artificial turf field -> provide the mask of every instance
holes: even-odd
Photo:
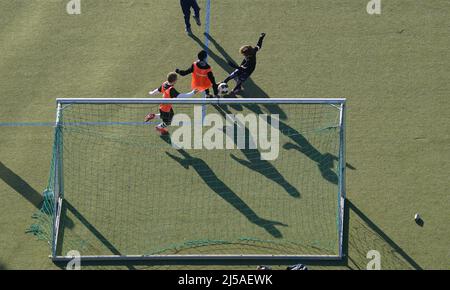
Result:
[[[340,263],[315,262],[312,269],[366,269],[368,250],[380,250],[382,269],[448,269],[450,233],[448,224],[449,208],[448,178],[450,153],[448,100],[450,69],[449,1],[382,1],[382,15],[368,15],[365,8],[368,1],[277,1],[261,0],[231,1],[211,1],[210,62],[218,79],[224,78],[229,70],[224,61],[226,57],[239,61],[238,47],[246,43],[255,44],[260,31],[267,33],[263,49],[258,57],[258,66],[246,88],[246,95],[250,97],[348,97],[347,130],[347,161],[353,169],[347,169],[347,195],[346,246],[349,257]],[[188,66],[204,42],[203,28],[193,27],[196,37],[190,38],[185,35],[178,1],[82,1],[82,15],[68,16],[65,10],[66,1],[4,1],[0,3],[0,137],[1,216],[0,233],[0,268],[9,269],[27,268],[38,269],[58,268],[48,259],[49,246],[26,232],[41,201],[41,193],[47,184],[54,128],[45,123],[55,121],[55,97],[144,97],[149,90],[159,85],[167,73],[177,67]],[[247,265],[146,265],[132,266],[155,269],[214,268],[255,268]],[[418,211],[426,222],[422,228],[414,223],[413,216]],[[189,80],[181,80],[178,85],[181,92],[189,89]],[[91,268],[110,268],[103,264]],[[199,1],[202,8],[206,1]]]

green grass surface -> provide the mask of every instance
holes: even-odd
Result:
[[[347,134],[347,161],[356,169],[347,171],[347,193],[350,203],[348,210],[348,259],[340,263],[316,263],[313,268],[365,268],[367,251],[373,249],[382,252],[382,268],[449,268],[449,245],[450,240],[448,179],[450,150],[449,126],[450,28],[449,1],[383,1],[382,15],[370,16],[365,11],[366,1],[347,0],[338,2],[318,1],[280,0],[274,8],[273,1],[263,0],[242,1],[213,1],[211,24],[211,63],[218,79],[225,77],[229,68],[225,67],[223,57],[228,55],[236,61],[241,60],[237,50],[243,44],[256,42],[259,32],[267,32],[264,48],[258,57],[258,67],[246,89],[249,97],[348,97]],[[190,65],[204,38],[200,28],[193,27],[198,38],[190,39],[184,35],[181,12],[177,1],[98,1],[90,0],[82,1],[82,15],[69,17],[65,12],[66,1],[13,1],[0,2],[0,122],[52,122],[55,116],[55,97],[144,97],[147,91],[159,85],[168,71]],[[25,233],[40,202],[40,193],[46,187],[50,162],[53,131],[51,127],[2,127],[0,131],[0,209],[2,220],[0,224],[0,268],[56,268],[48,259],[49,245]],[[193,268],[245,268],[254,266],[197,265]],[[417,211],[424,217],[425,225],[421,228],[414,223],[413,216]],[[182,265],[140,266],[146,268],[187,268]],[[180,81],[180,91],[188,90],[188,79]],[[96,264],[93,268],[105,268]],[[203,8],[205,1],[199,1]]]

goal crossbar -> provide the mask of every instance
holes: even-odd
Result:
[[[331,104],[338,105],[346,102],[346,98],[199,98],[179,99],[175,98],[171,99],[157,98],[57,98],[56,100],[58,104],[159,104],[159,103],[163,104],[167,103],[172,104]]]

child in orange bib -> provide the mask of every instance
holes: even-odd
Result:
[[[164,135],[168,134],[168,130],[167,127],[170,126],[174,115],[172,104],[163,103],[159,105],[159,114],[150,113],[145,117],[144,121],[147,122],[153,119],[162,119],[161,123],[157,125],[155,129],[161,134]],[[182,98],[191,97],[198,92],[195,89],[188,93],[180,94],[174,87],[177,80],[177,74],[173,72],[168,74],[167,79],[162,85],[149,93],[150,95],[154,95],[158,93],[162,93],[164,98]]]
[[[174,70],[180,75],[185,76],[189,74],[192,74],[191,88],[200,91],[205,91],[206,97],[212,97],[209,90],[212,86],[214,95],[218,95],[217,89],[217,85],[211,68],[206,62],[207,52],[203,50],[198,53],[198,60],[193,63],[190,68],[186,70],[182,70],[178,69]]]

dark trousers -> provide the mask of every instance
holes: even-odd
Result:
[[[191,27],[190,22],[191,8],[193,8],[195,17],[199,17],[200,8],[196,0],[180,0],[180,5],[181,5],[184,16],[184,17],[186,28],[190,28]]]
[[[165,126],[170,126],[174,116],[174,113],[173,108],[168,112],[167,112],[160,110],[160,117],[162,120]]]
[[[236,85],[233,91],[238,91],[242,89],[242,84],[250,77],[251,73],[246,72],[239,69],[237,69],[231,73],[231,74],[222,82],[227,83],[232,79],[233,79],[236,81]]]

